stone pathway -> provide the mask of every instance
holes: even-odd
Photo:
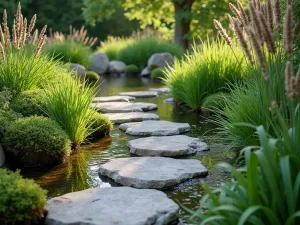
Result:
[[[99,175],[106,176],[112,179],[117,183],[127,186],[144,189],[146,188],[157,189],[162,189],[176,185],[185,181],[189,179],[205,175],[207,175],[207,169],[203,166],[199,160],[185,159],[177,159],[162,157],[133,157],[129,158],[118,158],[109,160],[108,162],[100,166],[99,171]]]
[[[170,91],[170,89],[166,87],[161,87],[163,88],[150,88],[149,91],[154,91],[160,93],[169,93]]]
[[[158,93],[154,91],[137,91],[135,92],[122,92],[118,94],[121,96],[129,96],[137,98],[150,98],[157,97],[158,95]]]
[[[104,114],[115,124],[119,124],[131,122],[139,122],[147,120],[159,120],[159,116],[153,113],[135,112],[132,112],[128,113],[110,113]]]
[[[97,97],[93,99],[93,101],[94,103],[99,102],[130,102],[135,101],[136,98],[135,97],[125,96],[110,96],[108,97]]]
[[[142,138],[129,141],[128,145],[130,149],[130,153],[135,155],[142,156],[151,156],[172,157],[182,157],[196,154],[205,151],[209,150],[208,144],[201,142],[199,138],[193,138],[188,136],[182,135],[176,135],[174,136],[150,137]]]
[[[121,124],[119,128],[121,130],[125,131],[126,133],[127,134],[137,136],[164,136],[177,135],[183,133],[189,132],[191,128],[189,124],[187,123],[178,123],[166,121],[142,121],[144,122],[127,123]]]
[[[167,197],[165,193],[156,190],[142,189],[144,190],[127,187],[112,187],[108,188],[95,188],[77,192],[70,193],[59,197],[54,198],[48,201],[47,206],[48,214],[46,218],[46,225],[66,225],[75,224],[98,225],[160,225],[169,224],[177,220],[179,208],[177,204]]]
[[[108,102],[104,103],[92,103],[91,106],[92,107],[98,108],[100,112],[105,113],[116,113],[133,112],[137,112],[152,111],[157,109],[157,105],[152,103],[144,103],[136,102],[138,103],[122,102]]]

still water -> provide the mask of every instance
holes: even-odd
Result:
[[[106,187],[110,185],[115,186],[110,180],[100,179],[97,172],[100,165],[112,158],[125,157],[129,157],[129,150],[127,146],[127,142],[134,137],[129,137],[115,126],[110,136],[93,143],[82,146],[80,150],[73,153],[69,160],[62,164],[50,169],[28,169],[22,170],[23,176],[35,179],[38,184],[48,191],[49,198],[65,194],[71,192],[78,191],[93,187]],[[199,138],[207,142],[212,149],[200,155],[192,157],[200,160],[209,170],[209,174],[206,178],[195,179],[184,183],[165,191],[169,197],[179,204],[187,207],[196,210],[199,205],[199,201],[204,194],[203,187],[203,183],[215,187],[229,178],[229,174],[221,169],[214,166],[221,162],[235,163],[236,154],[229,152],[222,144],[215,144],[216,140],[211,138],[215,127],[198,114],[188,109],[181,108],[164,102],[165,99],[170,98],[169,94],[160,94],[157,98],[143,99],[137,99],[137,101],[154,103],[158,105],[158,109],[155,113],[159,115],[161,120],[166,120],[176,122],[182,122],[189,123],[193,129],[188,135]],[[119,92],[148,90],[150,88],[158,88],[162,86],[160,82],[155,82],[150,79],[146,78],[123,76],[111,76],[102,78],[103,80],[98,96],[107,96],[118,95]],[[182,209],[180,213],[182,217],[187,215]]]

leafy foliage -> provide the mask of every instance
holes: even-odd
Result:
[[[98,112],[94,112],[93,115],[90,120],[90,124],[92,129],[93,129],[93,133],[90,135],[94,138],[101,138],[106,136],[109,135],[110,131],[112,130],[113,124],[108,118],[108,117]]]
[[[11,110],[4,110],[0,109],[0,141],[1,143],[5,133],[12,123],[14,121],[22,117],[22,115],[20,114],[18,114]]]
[[[14,110],[16,112],[20,113],[24,116],[41,115],[42,115],[46,116],[47,115],[43,112],[42,107],[44,100],[44,91],[41,89],[32,89],[34,90],[30,90],[24,91],[20,93],[12,99],[10,106],[10,108]]]
[[[4,169],[0,169],[0,223],[5,225],[10,224],[20,223],[25,224],[33,222],[38,222],[43,214],[45,210],[46,200],[46,191],[41,189],[34,181],[29,179],[25,179],[20,176],[19,172],[14,172],[8,171]]]

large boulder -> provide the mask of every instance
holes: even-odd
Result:
[[[5,163],[5,154],[3,149],[0,143],[0,169]]]
[[[109,64],[108,72],[111,73],[123,73],[125,71],[126,65],[126,64],[121,61],[113,60],[114,61],[110,61]]]
[[[96,53],[91,56],[90,65],[90,70],[95,72],[99,74],[103,74],[103,73],[107,72],[109,65],[109,60],[106,54],[102,53]]]
[[[86,72],[86,68],[83,66],[79,64],[73,63],[72,62],[69,66],[69,70],[73,72],[73,74],[77,76],[81,81],[84,81],[84,79]]]
[[[149,58],[147,66],[149,70],[152,70],[159,67],[166,67],[168,65],[173,65],[174,61],[174,60],[173,56],[169,53],[155,53]]]

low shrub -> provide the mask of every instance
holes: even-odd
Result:
[[[234,83],[244,78],[244,74],[246,74],[246,70],[247,64],[242,50],[233,43],[232,47],[234,54],[231,51],[225,42],[219,40],[214,42],[207,41],[202,43],[201,47],[194,47],[192,54],[186,55],[185,60],[174,60],[174,66],[169,68],[166,73],[166,78],[163,79],[165,84],[170,88],[172,96],[177,101],[184,102],[194,110],[200,111],[204,100],[208,96],[217,92],[226,91],[225,87],[230,83]]]
[[[95,112],[91,118],[90,121],[90,126],[93,131],[94,132],[90,135],[94,138],[101,138],[106,136],[109,135],[110,132],[113,126],[113,124],[108,118],[108,117],[98,112]]]
[[[17,113],[12,110],[4,110],[0,109],[0,142],[2,142],[2,140],[7,129],[9,128],[13,121],[14,121],[22,117],[22,115]]]
[[[0,109],[4,110],[9,108],[9,105],[11,100],[13,96],[12,92],[7,90],[4,90],[0,92]]]
[[[161,79],[165,78],[165,71],[164,73],[165,69],[160,67],[158,68],[156,68],[150,72],[152,73],[150,74],[151,78],[156,79]]]
[[[87,71],[85,76],[85,80],[88,82],[94,83],[98,81],[100,78],[100,77],[96,72],[92,71]]]
[[[10,107],[12,109],[16,112],[20,113],[24,116],[41,115],[42,115],[46,116],[45,112],[42,110],[42,106],[44,102],[44,91],[41,89],[32,89],[34,90],[30,90],[24,91],[20,93],[13,98],[11,102]]]
[[[29,179],[25,179],[20,176],[19,172],[12,172],[4,169],[0,169],[0,224],[6,225],[11,224],[28,224],[37,223],[41,218],[44,213],[46,204],[46,191],[40,188],[34,181]]]
[[[64,41],[62,42],[57,42],[50,44],[46,45],[43,51],[45,53],[49,55],[54,57],[54,59],[67,63],[71,62],[72,63],[77,63],[87,67],[89,62],[89,58],[91,54],[91,50],[90,47],[77,42],[68,41]]]
[[[94,113],[90,108],[90,106],[99,89],[98,84],[89,84],[85,83],[81,84],[79,79],[74,79],[70,76],[64,78],[58,83],[55,86],[51,85],[45,87],[45,98],[44,109],[48,116],[55,121],[65,130],[69,137],[72,142],[72,148],[74,149],[80,146],[80,145],[92,132],[89,122]]]
[[[213,112],[217,110],[222,110],[225,108],[226,104],[226,102],[230,101],[231,96],[229,93],[220,92],[210,95],[204,99],[202,106],[202,108],[204,111],[208,111]]]
[[[145,38],[143,39],[138,39],[135,41],[129,44],[124,48],[120,50],[117,59],[123,62],[127,65],[133,64],[138,66],[140,71],[147,65],[148,60],[151,56],[152,54],[157,53],[162,53],[167,52],[174,56],[175,56],[180,59],[184,52],[182,48],[178,45],[176,44],[163,41],[153,38]]]
[[[133,74],[141,72],[140,71],[140,70],[136,65],[132,64],[128,65],[127,65],[125,69],[125,73],[128,74]]]
[[[44,166],[62,163],[70,153],[71,147],[70,149],[71,144],[67,134],[63,131],[59,125],[52,120],[44,117],[36,116],[19,119],[13,122],[6,132],[3,139],[3,146],[5,150],[13,155],[17,161],[19,161],[23,166],[34,167]]]

